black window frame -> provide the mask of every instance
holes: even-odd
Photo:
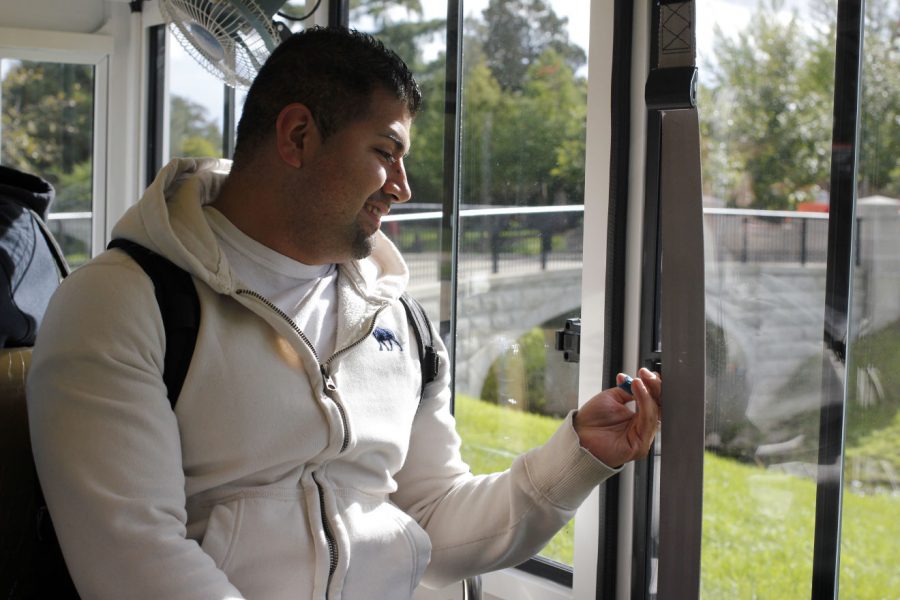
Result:
[[[168,27],[164,23],[148,27],[148,55],[147,74],[148,86],[146,123],[147,131],[147,154],[145,160],[145,185],[150,186],[158,172],[164,165],[163,147],[164,129],[169,125],[165,121],[165,110],[166,96],[165,81],[167,65],[166,60],[166,45],[168,41]],[[236,92],[234,88],[223,83],[222,156],[226,158],[233,157],[236,138],[235,128],[237,121]]]
[[[848,356],[851,290],[857,229],[855,214],[864,27],[865,19],[862,0],[837,0],[834,100],[825,314],[824,319],[824,363],[820,412],[819,445],[811,598],[839,598],[841,507],[843,491],[843,452],[846,409],[848,402]],[[656,265],[656,269],[646,269],[642,286],[640,329],[640,360],[643,366],[659,366],[663,358],[660,353],[660,291],[658,286],[660,258],[658,182],[658,120],[651,109],[648,113],[643,248],[643,265]],[[652,461],[639,461],[636,465],[634,492],[634,541],[632,561],[631,599],[651,599],[649,587],[650,576],[652,503],[654,475]],[[667,0],[648,0],[654,20],[649,26],[651,32],[658,29],[658,7]],[[676,590],[667,590],[666,594],[678,595]]]

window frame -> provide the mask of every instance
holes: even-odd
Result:
[[[169,103],[171,88],[169,73],[169,50],[174,39],[169,27],[161,21],[146,27],[148,40],[147,61],[147,108],[146,119],[148,150],[146,158],[145,184],[149,186],[166,161],[164,157],[171,157],[169,141]],[[235,144],[235,125],[237,121],[236,90],[223,83],[223,112],[220,124],[222,129],[222,156],[230,159],[233,155]]]
[[[821,474],[817,482],[811,582],[813,598],[838,597],[840,570],[840,554],[843,483],[844,422],[848,401],[848,326],[850,322],[852,277],[856,247],[856,184],[859,136],[860,87],[865,17],[860,0],[837,0],[834,98],[828,253],[823,345],[823,361],[828,365],[840,365],[840,371],[824,368],[820,414],[818,469]],[[627,596],[634,600],[650,598],[650,526],[654,518],[653,500],[659,501],[659,475],[655,464],[637,465],[633,492],[634,512],[640,516],[633,521],[634,551],[632,558],[632,582]],[[658,323],[659,281],[652,269],[644,275],[644,293],[641,299],[641,360],[646,366],[660,358],[657,330]],[[643,243],[644,263],[650,265],[658,262],[658,207],[648,200]],[[645,184],[652,198],[657,198],[654,189],[658,184],[658,166],[648,162],[654,153],[651,142],[642,142],[641,159],[647,161]],[[700,538],[679,540],[680,547],[699,554]],[[837,472],[836,464],[842,477],[832,477],[827,474]],[[667,587],[667,594],[684,592]],[[668,526],[662,521],[659,526],[661,533]],[[699,587],[700,575],[694,583]]]
[[[638,293],[634,281],[624,286],[606,273],[624,273],[640,254],[639,237],[635,235],[634,220],[618,220],[614,217],[630,214],[627,207],[636,203],[628,194],[629,148],[623,142],[630,137],[630,125],[617,129],[615,141],[611,139],[613,91],[611,82],[615,61],[631,54],[631,16],[627,0],[591,2],[589,59],[586,163],[602,167],[585,171],[585,197],[584,254],[598,257],[595,268],[582,271],[582,310],[605,316],[582,324],[582,361],[579,371],[579,406],[585,403],[596,390],[610,386],[617,372],[624,369],[622,358],[637,351],[626,342],[625,329],[636,329],[636,314],[630,319],[632,326],[617,327],[627,321],[623,313],[626,298]],[[483,575],[485,592],[500,598],[518,598],[541,589],[541,598],[565,598],[582,597],[618,587],[621,554],[614,550],[621,540],[619,509],[621,492],[617,477],[596,489],[576,512],[576,554],[573,569],[535,556],[517,567]],[[463,1],[448,0],[447,66],[445,94],[453,97],[445,100],[444,171],[442,234],[440,332],[451,354],[451,369],[455,368],[456,297],[459,218],[460,111],[462,88],[462,54]],[[630,68],[617,72],[618,118],[627,113],[631,95],[622,93],[630,87]],[[347,26],[350,17],[346,0],[330,0],[329,23]],[[619,35],[616,56],[613,51],[613,34],[627,23],[627,35]],[[615,251],[608,253],[607,237],[616,233]],[[610,173],[614,153],[618,177],[613,184]],[[606,360],[608,350],[619,347],[625,350]],[[601,373],[592,366],[597,364],[605,365]],[[586,342],[592,339],[603,340],[600,345]],[[614,298],[608,305],[604,300],[607,296]],[[619,251],[630,245],[628,254]],[[606,552],[597,551],[602,544]]]
[[[92,164],[91,249],[92,255],[96,255],[105,247],[106,230],[108,166],[107,161],[107,138],[109,111],[109,84],[110,58],[113,52],[114,40],[112,36],[0,27],[0,59],[6,59],[84,65],[91,65],[94,69]]]

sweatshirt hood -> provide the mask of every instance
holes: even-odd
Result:
[[[0,166],[0,196],[14,201],[38,213],[45,222],[49,208],[55,196],[55,190],[49,182],[37,176],[4,166]]]
[[[214,201],[230,171],[232,161],[221,159],[197,158],[178,158],[171,161],[159,172],[138,203],[130,207],[113,229],[112,237],[132,240],[163,256],[201,280],[219,293],[232,294],[240,285],[232,271],[203,212],[203,206]],[[341,271],[363,295],[378,302],[397,299],[406,287],[409,275],[407,267],[396,247],[380,230],[376,234],[375,249],[369,257],[340,265]]]

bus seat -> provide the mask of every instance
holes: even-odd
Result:
[[[36,548],[38,539],[35,530],[38,524],[27,517],[37,513],[40,501],[36,473],[32,458],[25,397],[25,381],[31,358],[32,349],[28,347],[0,349],[0,541],[0,596],[7,598],[20,597],[23,591],[16,588],[20,583],[20,574],[31,564]]]

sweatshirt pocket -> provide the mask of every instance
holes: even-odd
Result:
[[[389,502],[380,502],[376,504],[353,503],[347,506],[345,514],[351,547],[347,576],[345,580],[343,598],[409,598],[421,579],[430,560],[431,543],[427,534],[412,518]]]
[[[207,528],[200,547],[212,558],[219,569],[225,571],[229,564],[241,518],[242,499],[220,504],[213,507],[207,522]]]
[[[246,598],[288,599],[293,600],[311,598],[316,584],[316,553],[306,516],[305,500],[296,489],[252,490],[226,499],[212,508],[201,546]]]

